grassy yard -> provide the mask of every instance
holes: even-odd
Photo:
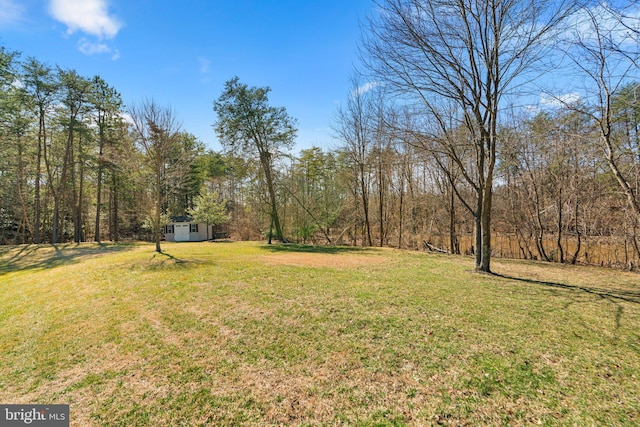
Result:
[[[384,249],[332,248],[250,243],[164,243],[165,254],[156,254],[151,245],[75,245],[0,247],[0,403],[69,403],[73,426],[312,425],[640,425],[640,275],[611,270],[518,261],[494,260],[495,277],[471,273],[473,259]]]

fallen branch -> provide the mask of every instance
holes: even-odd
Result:
[[[448,254],[449,252],[445,250],[438,248],[425,241],[423,241],[423,244],[425,248],[433,252],[436,252]]]

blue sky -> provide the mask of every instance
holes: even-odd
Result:
[[[270,103],[275,106],[284,106],[298,121],[298,149],[316,146],[328,148],[333,144],[331,126],[338,104],[346,99],[350,90],[350,76],[358,61],[356,48],[360,35],[360,24],[374,7],[372,0],[214,0],[206,1],[132,0],[0,0],[0,44],[46,63],[72,69],[87,77],[99,75],[120,92],[128,105],[152,98],[162,105],[171,106],[187,131],[193,133],[210,148],[221,149],[211,126],[216,119],[211,104],[220,95],[224,82],[237,74],[241,81],[252,86],[271,86]]]

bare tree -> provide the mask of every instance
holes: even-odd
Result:
[[[375,143],[375,135],[378,124],[375,113],[377,109],[375,104],[375,100],[371,93],[375,86],[370,84],[362,84],[354,77],[352,83],[352,89],[345,106],[339,109],[335,127],[335,131],[338,139],[342,143],[343,152],[347,155],[352,168],[354,182],[353,191],[355,198],[356,206],[362,205],[362,216],[366,238],[366,243],[369,247],[373,245],[371,229],[370,209],[371,175],[370,155]]]
[[[626,16],[627,8],[622,5],[618,7],[606,2],[598,1],[581,8],[574,18],[576,31],[571,34],[564,50],[568,58],[572,61],[578,75],[587,79],[588,85],[583,95],[586,103],[571,103],[564,101],[564,97],[556,97],[568,108],[590,117],[597,128],[604,158],[626,198],[629,205],[636,215],[640,216],[640,194],[632,187],[630,178],[625,174],[623,146],[615,138],[615,121],[613,104],[617,95],[632,81],[636,82],[640,74],[640,46],[637,41],[640,30],[640,20]],[[636,83],[633,92],[640,90],[640,86]]]
[[[473,212],[476,219],[476,271],[490,272],[491,240],[491,217],[494,173],[497,157],[499,115],[503,99],[518,85],[542,54],[548,38],[570,10],[568,1],[536,0],[382,0],[378,2],[379,16],[369,19],[368,36],[362,41],[363,61],[378,81],[384,82],[399,95],[416,104],[434,126],[421,137],[434,141],[439,145],[439,150],[457,164],[465,180],[475,190],[476,198]],[[473,161],[469,163],[462,157],[451,133],[462,127],[467,129]],[[442,109],[445,104],[454,107]]]
[[[163,211],[167,193],[166,184],[177,174],[182,174],[184,164],[186,159],[180,159],[181,152],[180,147],[180,132],[181,126],[177,121],[173,112],[170,108],[161,107],[153,101],[146,101],[140,105],[131,107],[130,112],[133,130],[138,145],[143,153],[146,165],[153,177],[152,184],[152,193],[154,202],[153,209],[147,221],[152,230],[157,252],[162,252],[160,242],[164,216],[168,213]]]

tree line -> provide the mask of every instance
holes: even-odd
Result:
[[[98,77],[85,78],[70,70],[49,67],[3,48],[1,52],[0,217],[1,243],[34,243],[89,240],[152,239],[160,244],[162,226],[170,215],[194,214],[206,199],[228,214],[224,230],[236,238],[408,248],[475,255],[476,270],[489,272],[492,255],[571,263],[596,263],[634,269],[640,261],[640,105],[638,101],[639,24],[633,1],[599,2],[511,0],[383,0],[364,26],[360,52],[363,64],[333,122],[335,139],[332,149],[315,147],[293,153],[297,123],[283,108],[269,105],[269,87],[249,87],[236,77],[229,80],[213,104],[214,129],[225,150],[213,153],[177,124],[175,113],[150,101],[125,109],[117,91]],[[566,76],[559,91],[545,75]],[[533,98],[547,101],[534,107]]]
[[[204,167],[197,158],[204,151],[203,146],[194,136],[180,129],[173,112],[150,101],[125,109],[119,92],[98,76],[85,77],[72,70],[49,66],[32,57],[21,61],[19,53],[1,47],[0,52],[0,87],[1,91],[0,118],[0,242],[5,243],[47,243],[95,241],[144,238],[155,229],[144,225],[159,221],[152,212],[183,211],[199,193]]]

